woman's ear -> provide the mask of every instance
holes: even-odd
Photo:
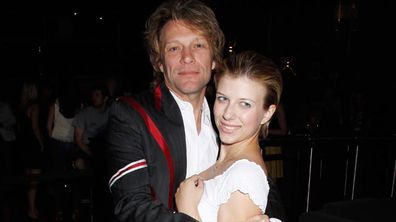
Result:
[[[268,110],[265,111],[263,118],[261,122],[261,124],[265,124],[265,123],[269,122],[276,110],[276,105],[272,104],[274,105],[270,105],[268,109]]]

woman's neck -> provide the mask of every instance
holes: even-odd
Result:
[[[260,150],[259,142],[258,141],[258,137],[254,136],[253,138],[246,140],[241,141],[237,143],[229,144],[227,144],[221,143],[220,151],[220,155],[218,159],[218,162],[233,160],[238,160],[250,156],[250,154],[255,153]]]

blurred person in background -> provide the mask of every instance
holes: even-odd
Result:
[[[42,132],[40,129],[39,119],[40,111],[37,82],[33,81],[24,81],[20,93],[19,107],[17,118],[17,146],[20,150],[22,155],[22,159],[25,171],[26,181],[27,209],[26,213],[29,220],[39,220],[39,211],[37,205],[38,176],[41,174],[43,166],[43,161],[44,141]]]
[[[47,122],[47,130],[49,137],[50,168],[50,172],[59,175],[65,175],[66,172],[71,172],[74,159],[76,155],[76,148],[74,142],[74,129],[72,123],[80,108],[80,101],[77,87],[73,80],[62,81],[62,82],[57,93],[56,99],[54,103],[50,105]],[[55,221],[63,221],[64,213],[65,210],[70,207],[67,203],[67,199],[71,201],[72,217],[76,217],[78,210],[78,199],[79,195],[74,195],[79,190],[75,187],[73,187],[71,181],[62,181],[56,181],[52,184],[54,194],[56,215],[55,216]],[[71,186],[71,190],[72,194],[70,199],[65,191],[65,186]]]

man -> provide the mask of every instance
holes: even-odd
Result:
[[[106,104],[108,97],[107,92],[104,86],[100,85],[94,85],[90,92],[90,100],[91,104],[78,113],[74,119],[72,124],[74,128],[74,140],[78,148],[77,160],[75,164],[78,169],[85,169],[88,167],[89,163],[92,158],[93,152],[97,152],[92,147],[97,138],[101,135],[105,128],[107,123],[108,117],[108,108]]]
[[[108,221],[108,218],[112,217],[110,210],[106,210],[112,207],[109,193],[107,191],[106,183],[104,149],[104,141],[103,136],[108,120],[108,107],[107,103],[109,98],[108,92],[106,88],[103,84],[94,84],[90,91],[90,105],[81,110],[75,117],[72,124],[74,128],[74,141],[78,148],[75,156],[74,167],[79,170],[93,170],[93,185],[84,183],[86,181],[76,181],[74,190],[75,192],[73,197],[73,201],[77,201],[76,199],[81,198],[86,199],[83,197],[89,195],[89,188],[92,188],[94,205],[93,206],[93,213],[95,221]],[[77,209],[72,211],[72,218],[79,218],[79,212]]]
[[[107,140],[108,144],[109,171],[110,175],[109,186],[115,205],[115,214],[120,221],[194,221],[196,220],[184,214],[173,211],[174,206],[173,197],[178,186],[185,178],[202,171],[214,164],[218,153],[217,136],[212,126],[209,107],[205,95],[206,89],[217,64],[221,64],[224,41],[224,36],[212,10],[201,2],[194,0],[177,0],[163,3],[150,17],[146,25],[146,38],[150,60],[156,72],[162,73],[164,81],[149,91],[143,92],[132,99],[123,99],[113,104],[110,111]]]

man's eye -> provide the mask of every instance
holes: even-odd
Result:
[[[195,43],[195,48],[204,48],[205,46],[205,45],[201,43],[197,43],[196,45]]]
[[[178,50],[178,47],[174,46],[176,47],[172,47],[168,48],[168,50],[169,52],[173,52]]]

